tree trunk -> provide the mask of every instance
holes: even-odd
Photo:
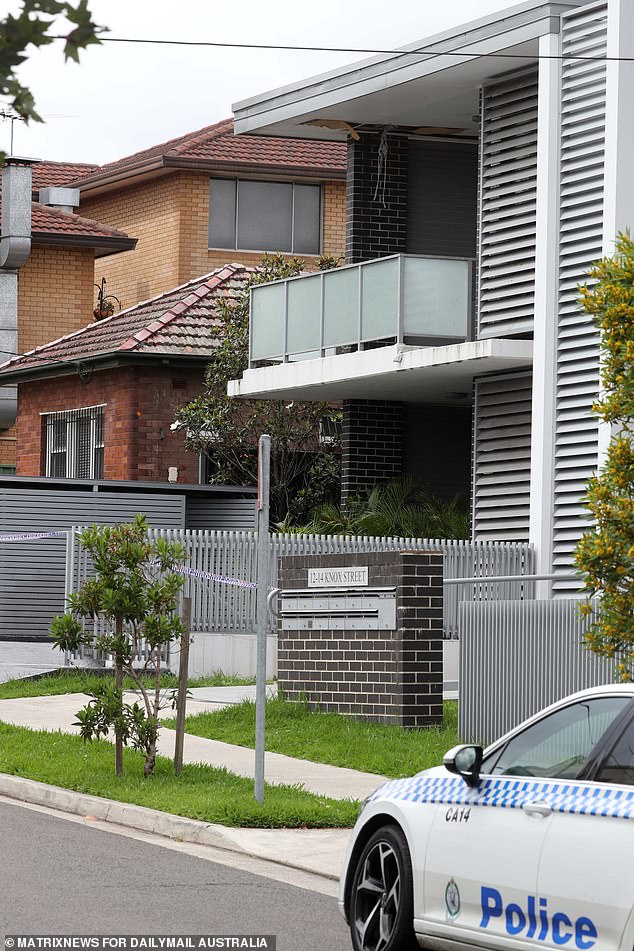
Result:
[[[148,738],[145,751],[146,753],[146,758],[144,766],[144,777],[150,776],[154,771],[157,752],[158,738],[159,730],[158,713],[152,720],[153,729]]]
[[[148,777],[153,773],[155,765],[157,745],[156,736],[148,745],[146,752],[146,758],[144,766],[144,777]]]

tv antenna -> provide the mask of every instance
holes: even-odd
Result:
[[[10,147],[9,154],[14,155],[14,125],[15,121],[26,121],[23,117],[12,111],[2,108],[0,111],[0,119],[6,121],[10,121],[11,125],[10,136]]]

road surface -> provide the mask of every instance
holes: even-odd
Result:
[[[0,822],[2,830],[2,861],[0,865],[0,934],[113,935],[215,935],[256,934],[277,935],[277,951],[348,951],[350,943],[346,927],[335,906],[336,883],[233,853],[180,843],[160,844],[160,838],[142,834],[108,831],[104,825],[58,816],[51,811],[19,805],[0,799]]]

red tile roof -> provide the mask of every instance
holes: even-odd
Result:
[[[132,248],[136,242],[125,233],[119,230],[73,213],[69,213],[32,201],[32,227],[33,237],[37,240],[38,236],[49,235],[102,239],[115,239],[125,241],[129,241]]]
[[[47,376],[51,368],[70,363],[91,363],[107,357],[134,353],[148,355],[189,357],[198,361],[210,359],[216,345],[215,329],[220,321],[216,305],[219,299],[236,299],[255,269],[236,264],[230,264],[151,299],[50,343],[45,344],[26,354],[12,359],[0,367],[0,379],[28,377],[37,378],[37,370],[43,370]]]
[[[184,167],[188,166],[233,170],[262,170],[341,178],[346,172],[346,147],[344,143],[265,136],[233,135],[233,119],[227,119],[186,135],[170,140],[103,166],[95,171],[74,179],[73,183],[81,186],[111,181],[136,168],[153,167]]]
[[[32,205],[32,236],[35,243],[63,243],[67,245],[80,244],[94,247],[105,253],[134,249],[137,240],[130,237],[124,232],[101,223],[74,213],[68,213],[33,200]],[[37,192],[39,188],[61,183],[68,178],[69,169],[97,167],[84,165],[72,165],[68,163],[39,163],[33,166],[33,191]],[[0,214],[2,205],[2,189],[0,176]]]
[[[33,191],[46,187],[66,186],[68,182],[80,176],[84,176],[98,169],[98,165],[87,163],[70,163],[42,161],[32,165]]]

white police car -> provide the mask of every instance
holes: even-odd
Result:
[[[435,949],[550,949],[572,951],[634,951],[634,684],[621,684],[581,691],[545,709],[483,751],[477,746],[458,746],[445,755],[444,765],[383,785],[366,800],[354,829],[342,871],[339,905],[350,925],[354,951],[403,951],[420,946]]]

